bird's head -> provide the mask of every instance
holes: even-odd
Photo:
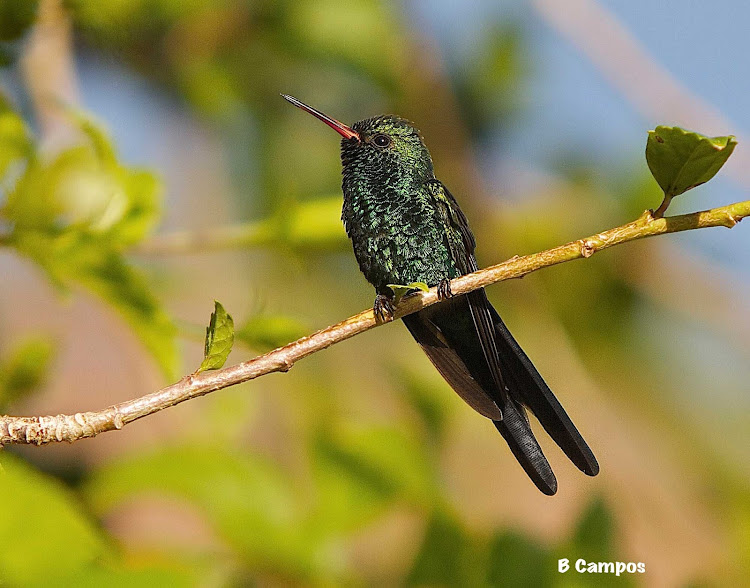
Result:
[[[391,115],[383,115],[358,121],[350,127],[334,119],[288,95],[282,95],[285,99],[319,119],[335,130],[343,137],[341,143],[341,153],[344,177],[373,177],[387,181],[390,177],[430,179],[434,178],[433,165],[431,157],[418,130],[407,120]]]

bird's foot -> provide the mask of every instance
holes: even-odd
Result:
[[[440,281],[437,287],[437,291],[438,299],[442,301],[452,297],[453,295],[451,289],[450,281],[447,277],[440,280]]]
[[[387,322],[392,321],[395,308],[392,298],[384,294],[377,294],[374,302],[373,309],[375,316],[375,318],[381,322]]]

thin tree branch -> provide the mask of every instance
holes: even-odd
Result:
[[[21,62],[24,81],[33,105],[37,121],[40,125],[42,146],[51,153],[55,153],[64,148],[77,142],[78,130],[73,126],[61,105],[74,105],[79,103],[78,84],[73,53],[73,34],[70,16],[63,0],[42,0],[39,4],[37,17]]]
[[[185,377],[178,382],[153,393],[115,405],[100,411],[51,416],[24,417],[0,416],[0,444],[44,444],[63,441],[71,442],[119,428],[133,421],[190,399],[274,372],[286,372],[299,360],[379,325],[371,309],[294,342],[248,361],[218,370]],[[731,227],[750,214],[750,200],[706,211],[657,219],[648,210],[633,222],[535,254],[513,258],[500,264],[454,279],[451,283],[453,295],[460,295],[497,282],[520,277],[539,269],[580,258],[588,258],[596,252],[622,243],[656,235],[717,226]],[[438,302],[437,289],[433,288],[428,292],[404,298],[396,310],[394,318],[400,318]]]
[[[267,223],[263,221],[258,221],[194,231],[178,231],[154,236],[133,248],[132,252],[147,255],[181,254],[222,250],[239,249],[267,245],[273,242],[275,235],[268,230]]]

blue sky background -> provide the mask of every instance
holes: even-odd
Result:
[[[525,114],[507,134],[506,144],[512,144],[515,157],[533,167],[546,168],[563,146],[574,145],[583,160],[622,165],[639,160],[645,165],[643,154],[647,130],[658,124],[677,124],[681,121],[647,120],[618,92],[580,51],[542,21],[528,1],[515,0],[462,2],[418,0],[412,7],[412,17],[441,47],[448,59],[457,60],[470,53],[475,38],[485,24],[499,18],[515,19],[527,25],[532,34],[528,44],[534,69]],[[715,3],[683,0],[601,0],[600,4],[611,11],[656,60],[694,94],[721,111],[734,124],[732,129],[692,129],[711,135],[728,133],[741,134],[750,127],[750,113],[746,98],[750,93],[750,67],[747,57],[750,53],[750,3],[738,0]],[[671,237],[687,247],[698,248],[705,254],[750,278],[750,268],[745,253],[750,246],[750,233],[746,231],[714,231]],[[711,183],[674,202],[670,212],[686,212],[746,199],[748,194],[743,187],[719,175]]]
[[[582,160],[622,167],[644,161],[643,152],[647,130],[658,124],[677,124],[681,121],[647,120],[611,85],[584,54],[544,23],[529,2],[521,0],[484,0],[465,2],[419,0],[405,4],[409,19],[439,46],[448,62],[459,63],[471,53],[482,28],[503,18],[522,23],[530,35],[527,44],[533,69],[528,90],[528,104],[513,129],[504,129],[504,145],[512,145],[513,158],[542,171],[554,164],[555,157],[572,145]],[[612,11],[654,58],[694,94],[720,110],[733,123],[733,129],[693,129],[709,134],[739,133],[750,127],[750,115],[746,98],[750,93],[747,56],[750,52],[750,4],[739,0],[715,3],[681,0],[651,1],[601,0],[601,5]],[[112,62],[100,63],[83,60],[79,67],[84,105],[108,122],[125,160],[161,168],[169,184],[174,172],[164,160],[163,138],[175,116],[182,116],[171,101]],[[750,267],[743,252],[750,246],[749,231],[712,231],[672,237],[675,241],[699,250],[750,278]],[[711,183],[672,203],[672,213],[711,207],[747,198],[745,188],[719,175]],[[499,182],[508,180],[506,173],[493,174],[491,153],[488,175]],[[185,117],[182,126],[195,124]]]

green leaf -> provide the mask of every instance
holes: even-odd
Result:
[[[559,558],[570,558],[572,565],[578,557],[588,562],[599,562],[628,561],[624,554],[618,553],[615,543],[615,528],[613,515],[602,498],[596,498],[591,501],[578,520],[573,535],[570,540],[557,546],[553,553],[553,561]],[[576,586],[598,588],[602,585],[603,577],[598,574],[576,574]],[[638,574],[622,574],[618,577],[610,577],[607,585],[620,586],[634,586],[640,583],[637,578]]]
[[[73,108],[66,108],[65,112],[74,124],[78,126],[79,128],[88,139],[99,161],[106,166],[114,166],[118,165],[115,149],[110,138],[100,125],[96,123],[83,112]]]
[[[14,50],[13,44],[6,42],[0,41],[0,68],[7,67],[13,64],[16,58],[16,53]]]
[[[13,223],[15,233],[31,230],[42,230],[51,231],[57,229],[57,219],[63,212],[62,206],[56,201],[50,178],[53,173],[52,166],[45,168],[34,153],[29,158],[24,172],[8,192],[5,204],[2,210],[4,218]]]
[[[734,135],[710,138],[698,133],[687,131],[678,127],[659,126],[649,132],[646,149],[646,159],[652,174],[664,192],[665,200],[657,212],[663,214],[672,198],[708,181],[718,172],[732,153],[737,143]]]
[[[208,370],[213,370],[221,368],[225,363],[231,351],[234,340],[234,324],[232,318],[218,301],[215,301],[215,309],[211,316],[209,324],[206,331],[204,355],[204,359],[196,373]]]
[[[28,159],[24,172],[9,192],[1,214],[14,226],[9,242],[21,253],[41,265],[56,286],[66,288],[79,284],[95,293],[121,313],[157,361],[168,379],[176,378],[179,368],[174,326],[151,293],[143,277],[126,262],[121,252],[128,245],[141,240],[159,218],[159,185],[152,174],[123,167],[116,161],[115,150],[105,133],[80,115],[72,115],[88,139],[88,143],[64,150],[50,162],[43,162],[35,153],[20,121],[4,101],[0,106],[0,140],[4,133],[14,138],[17,148],[14,155],[25,154]],[[3,149],[0,142],[0,167],[3,163]]]
[[[73,119],[80,124],[90,142],[61,151],[51,162],[45,163],[37,158],[30,147],[25,148],[29,162],[24,172],[9,193],[3,213],[14,225],[17,232],[32,229],[55,231],[73,227],[98,235],[109,240],[112,247],[121,249],[140,240],[153,228],[159,217],[160,184],[153,174],[141,170],[125,168],[116,161],[114,148],[106,135],[92,123],[78,115]],[[9,154],[18,158],[20,149],[24,147],[22,130],[11,111],[3,115],[10,118],[6,126],[14,134],[16,149]],[[3,117],[0,117],[0,139],[3,138]],[[0,167],[3,162],[3,152],[0,146]]]
[[[336,195],[300,202],[288,200],[278,205],[273,214],[253,225],[253,232],[247,235],[249,244],[265,244],[282,245],[306,252],[313,250],[338,250],[348,242],[341,220],[341,195]]]
[[[312,464],[317,497],[317,501],[306,525],[306,534],[318,537],[337,537],[360,529],[380,515],[394,495],[396,488],[392,481],[381,478],[377,469],[360,456],[342,447],[327,433],[319,433],[312,441]]]
[[[316,502],[310,511],[310,516],[302,525],[303,536],[309,541],[326,543],[340,541],[350,533],[355,533],[376,519],[397,500],[401,502],[406,501],[420,507],[431,504],[436,500],[436,475],[431,459],[425,459],[423,446],[414,437],[408,437],[401,431],[388,428],[363,428],[350,425],[332,428],[326,424],[315,431],[311,439],[312,455],[311,463],[314,477]]]
[[[161,187],[159,181],[152,173],[138,169],[131,169],[119,164],[116,155],[116,150],[110,138],[105,131],[82,113],[70,110],[70,115],[89,140],[89,147],[99,169],[110,179],[115,187],[109,191],[110,198],[106,201],[106,206],[91,225],[92,230],[106,233],[117,246],[123,247],[136,243],[145,237],[154,227],[160,216],[160,203]],[[103,196],[108,194],[105,190]]]
[[[120,248],[134,244],[144,238],[157,223],[160,213],[159,205],[161,188],[159,182],[152,173],[137,169],[130,169],[118,163],[115,148],[109,136],[96,124],[81,113],[71,110],[69,115],[89,140],[88,144],[80,148],[85,152],[82,171],[74,170],[66,177],[58,181],[58,197],[65,205],[66,216],[73,217],[73,222],[86,222],[90,231],[106,235],[114,245]]]
[[[356,519],[354,512],[361,508],[366,518],[377,502],[399,496],[418,504],[430,503],[435,497],[435,472],[430,460],[425,458],[423,448],[418,439],[406,435],[402,430],[382,427],[366,428],[342,425],[334,430],[323,430],[315,440],[315,463],[321,467],[323,493],[328,499],[335,492],[339,493],[328,517],[343,516],[351,521]],[[347,507],[346,500],[352,500]]]
[[[174,325],[157,300],[151,293],[143,276],[126,262],[121,253],[110,246],[98,236],[75,230],[69,230],[56,236],[42,231],[25,231],[15,235],[14,244],[18,251],[37,262],[47,273],[51,280],[60,287],[68,287],[78,284],[96,294],[117,310],[130,325],[157,362],[168,379],[175,379],[179,372],[179,357],[175,339],[177,331]]]
[[[471,59],[455,70],[455,80],[457,97],[460,102],[463,115],[471,131],[480,134],[490,127],[513,115],[525,102],[526,81],[529,76],[530,64],[528,48],[525,46],[526,36],[519,23],[511,20],[495,25],[488,23],[480,37],[475,40],[476,51],[471,54]]]
[[[161,196],[162,188],[159,179],[152,173],[144,170],[119,168],[116,173],[127,200],[127,205],[117,220],[111,224],[107,234],[118,247],[125,247],[140,242],[153,230],[161,216]]]
[[[295,203],[288,209],[281,208],[278,215],[280,230],[280,237],[285,244],[302,249],[334,249],[347,242],[347,238],[340,219],[341,215],[341,196],[320,198],[299,203]]]
[[[54,581],[80,569],[108,553],[109,549],[98,528],[82,510],[73,494],[56,481],[35,470],[17,457],[4,451],[1,457],[0,483],[3,489],[3,497],[0,501],[0,536],[3,546],[0,550],[0,583],[12,586],[26,586],[36,583],[32,578],[44,578],[44,583],[62,585]]]
[[[47,374],[48,368],[54,353],[54,347],[50,339],[39,338],[29,340],[17,347],[10,357],[0,364],[0,409],[4,409],[12,402],[35,391],[41,385]]]
[[[237,339],[253,348],[264,352],[284,345],[305,336],[310,330],[304,323],[294,318],[282,315],[256,315],[243,324],[241,328],[237,330],[236,335]]]
[[[384,83],[394,83],[394,71],[405,65],[407,50],[402,24],[388,8],[381,3],[364,0],[319,0],[315,2],[295,2],[289,5],[287,24],[293,43],[300,46],[306,55],[322,57],[351,64],[358,69],[368,72]]]
[[[429,291],[429,286],[423,282],[413,282],[407,285],[395,284],[386,284],[394,293],[394,302],[397,306],[402,297],[408,293],[415,290],[420,290],[425,292]]]

